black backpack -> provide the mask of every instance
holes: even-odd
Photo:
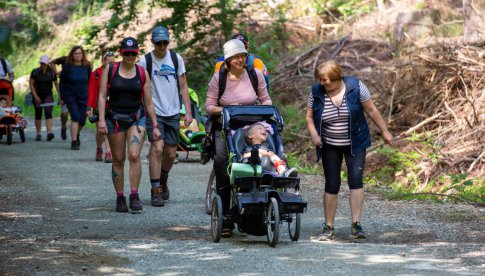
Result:
[[[227,71],[223,68],[222,67],[219,71],[219,86],[218,101],[219,101],[223,94],[225,90],[227,82]],[[257,94],[258,88],[258,78],[255,69],[252,67],[245,67],[249,77],[255,93]]]
[[[8,75],[6,62],[5,59],[1,58],[0,59],[1,63],[3,68],[3,70],[5,74],[6,77]]]

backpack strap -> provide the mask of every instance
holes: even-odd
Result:
[[[6,77],[8,76],[7,67],[5,59],[1,58],[0,59],[1,63]]]
[[[152,58],[150,51],[149,53],[145,54],[145,58],[147,71],[150,78],[151,80],[152,68],[152,61],[153,63]]]
[[[249,54],[248,59],[248,68],[250,69],[254,69],[254,67],[255,55],[253,54]]]
[[[258,77],[254,68],[246,68],[246,70],[250,79],[251,83],[256,94],[257,94],[258,88]]]
[[[144,97],[144,86],[146,82],[146,78],[145,69],[141,66],[137,64],[136,65],[136,66],[141,78],[141,83],[142,87],[140,88],[142,88],[141,93],[142,93],[142,97]]]
[[[179,94],[180,96],[180,86],[178,78],[178,60],[176,52],[171,51],[169,50],[172,61],[174,65],[175,71],[175,78],[177,82],[177,86]]]

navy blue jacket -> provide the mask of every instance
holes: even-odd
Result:
[[[349,77],[345,76],[343,79],[346,87],[345,95],[348,109],[350,115],[348,123],[351,143],[351,154],[354,154],[364,150],[371,145],[370,131],[365,118],[363,107],[360,101],[360,93],[359,80],[354,77]],[[320,137],[322,133],[321,125],[322,115],[324,111],[325,93],[325,87],[318,83],[312,86],[312,95],[314,100],[313,105],[313,117],[314,123]],[[317,154],[318,160],[321,158],[320,147],[317,147]]]

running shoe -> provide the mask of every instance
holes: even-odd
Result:
[[[78,150],[80,149],[80,145],[79,141],[72,141],[71,144],[71,150]]]
[[[141,211],[143,209],[142,204],[139,198],[139,195],[137,194],[131,194],[129,198],[130,198],[130,201],[129,206],[132,211]]]
[[[37,134],[36,137],[35,141],[36,140],[37,141],[41,141],[41,136],[42,138],[41,134]]]
[[[96,155],[95,160],[98,161],[102,161],[103,159],[103,152],[102,148],[97,148],[96,153]]]
[[[334,238],[334,227],[330,226],[326,224],[324,224],[323,229],[323,231],[321,235],[319,236],[318,240],[321,241],[326,241],[333,240]]]
[[[126,204],[126,197],[124,196],[118,196],[116,202],[116,212],[128,212],[128,208]]]
[[[298,172],[296,168],[291,168],[287,170],[283,173],[284,178],[285,177],[298,177]]]
[[[49,141],[53,140],[55,136],[54,135],[53,133],[48,133],[47,136],[47,141]]]
[[[364,239],[366,238],[366,234],[363,230],[362,227],[359,222],[354,222],[356,223],[352,223],[351,230],[351,237],[354,239]]]

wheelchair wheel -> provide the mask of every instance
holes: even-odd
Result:
[[[279,210],[278,201],[273,197],[272,197],[267,208],[266,217],[267,235],[267,239],[270,245],[270,246],[275,247],[278,242],[279,236],[280,217]]]
[[[10,145],[13,143],[13,139],[12,128],[10,125],[7,128],[7,144]]]
[[[212,240],[217,243],[220,241],[222,229],[223,219],[222,201],[219,195],[215,195],[215,196],[212,202],[211,223],[211,228]]]
[[[288,223],[288,229],[291,241],[298,241],[300,235],[301,227],[301,214],[299,213],[293,213],[289,214],[290,217]]]
[[[21,141],[23,144],[25,141],[25,134],[24,129],[20,129],[18,130]]]
[[[206,212],[209,215],[211,215],[211,204],[215,195],[216,195],[216,188],[215,173],[214,168],[211,172],[207,187],[206,192],[205,202]]]

